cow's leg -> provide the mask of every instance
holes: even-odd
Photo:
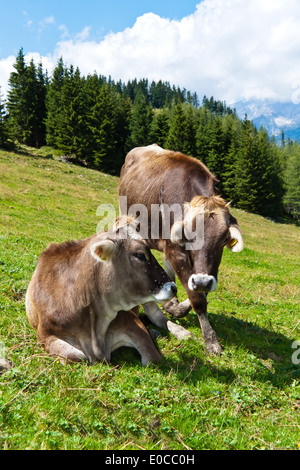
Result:
[[[179,280],[185,289],[188,295],[189,303],[198,316],[201,328],[205,347],[210,354],[221,354],[222,350],[215,332],[211,326],[207,314],[207,299],[205,293],[199,293],[189,290],[188,283],[190,275],[190,271],[186,268],[187,258],[180,250],[175,248],[170,245],[165,248],[170,252],[171,257],[166,253],[169,259],[172,258],[172,266]]]
[[[141,362],[143,366],[145,366],[150,363],[159,363],[162,357],[154,345],[150,335],[146,328],[136,314],[132,311],[124,312],[126,311],[121,311],[111,323],[108,330],[106,338],[106,356],[109,361],[111,352],[123,346],[131,347],[137,350],[141,356]]]
[[[190,337],[194,337],[194,335],[190,332],[181,326],[174,323],[167,319],[163,313],[155,302],[152,302],[147,304],[143,305],[145,312],[146,316],[149,318],[152,323],[160,328],[164,329],[168,331],[172,334],[178,339],[182,339]]]
[[[189,312],[191,309],[191,304],[189,298],[184,301],[180,303],[179,302],[177,297],[175,297],[169,301],[165,302],[163,305],[164,310],[169,313],[176,318],[182,318],[186,316]]]
[[[222,349],[220,345],[216,334],[214,330],[210,324],[207,314],[207,301],[206,294],[202,293],[194,293],[189,290],[189,296],[192,306],[194,310],[197,314],[200,324],[205,347],[211,355],[220,354],[222,353]]]
[[[47,352],[51,355],[68,361],[69,362],[75,362],[88,361],[88,357],[80,350],[67,342],[54,336],[49,336],[41,342]]]
[[[177,295],[170,300],[164,303],[163,306],[164,310],[172,315],[177,318],[181,318],[187,315],[191,309],[191,305],[189,299],[187,299],[183,302],[179,303]],[[164,268],[168,275],[170,279],[174,282],[176,277],[174,269],[169,261],[165,255],[164,260]]]

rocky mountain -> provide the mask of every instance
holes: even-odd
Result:
[[[238,116],[243,120],[246,113],[248,118],[248,119],[252,121],[258,129],[262,126],[266,128],[270,136],[274,135],[277,141],[281,141],[281,131],[283,130],[285,139],[289,138],[300,142],[300,103],[296,104],[289,102],[284,103],[267,101],[254,100],[252,101],[242,101],[230,106],[236,109]]]

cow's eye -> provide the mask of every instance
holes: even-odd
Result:
[[[147,261],[145,254],[141,252],[136,252],[138,253],[134,253],[133,256],[138,259],[142,261]]]

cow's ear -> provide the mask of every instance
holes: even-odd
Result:
[[[117,247],[115,243],[112,240],[106,239],[93,244],[90,249],[91,255],[99,262],[110,262],[113,257],[116,251]]]
[[[184,224],[182,221],[178,221],[173,224],[170,235],[170,239],[172,243],[182,246],[185,244],[184,231]]]
[[[227,242],[227,246],[231,251],[236,252],[241,252],[243,249],[243,240],[241,232],[238,227],[239,226],[230,226],[229,228],[230,238],[229,236],[229,241]]]

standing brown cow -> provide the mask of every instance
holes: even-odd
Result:
[[[119,187],[120,211],[125,214],[133,206],[139,203],[146,206],[148,217],[148,230],[147,241],[149,248],[165,252],[165,268],[169,275],[175,281],[175,273],[186,290],[189,299],[180,304],[170,301],[164,308],[178,318],[186,315],[192,306],[198,316],[206,348],[212,354],[219,354],[222,350],[215,332],[211,326],[207,314],[207,294],[217,288],[217,276],[224,246],[226,246],[234,252],[240,252],[243,248],[242,236],[236,220],[230,213],[228,205],[221,197],[215,195],[216,177],[198,160],[181,153],[165,150],[155,144],[147,147],[136,148],[129,152],[122,168]],[[165,317],[155,303],[150,303],[144,307],[147,314],[155,324],[161,327],[166,325]],[[182,209],[181,213],[170,212],[170,236],[164,236],[165,210],[176,206]],[[197,227],[198,218],[202,222],[200,233],[194,232],[199,243],[190,243],[186,235]],[[153,207],[160,207],[159,227],[153,227]]]

